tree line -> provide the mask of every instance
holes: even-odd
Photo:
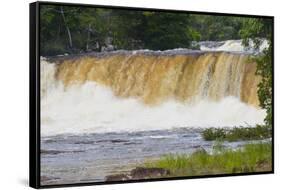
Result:
[[[241,39],[240,31],[245,22],[245,18],[239,17],[224,16],[204,15],[183,13],[143,11],[139,10],[129,10],[83,7],[62,6],[54,5],[43,5],[40,10],[40,45],[41,55],[46,56],[62,54],[74,54],[92,51],[99,51],[121,49],[131,50],[138,49],[142,49],[161,50],[177,48],[187,48],[194,49],[199,48],[193,45],[193,41],[205,40],[218,41],[232,39]]]

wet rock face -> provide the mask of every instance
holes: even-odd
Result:
[[[118,174],[106,176],[105,181],[118,181],[135,180],[147,179],[156,178],[165,177],[171,174],[172,173],[168,170],[161,168],[150,168],[138,167],[134,169],[128,174]]]

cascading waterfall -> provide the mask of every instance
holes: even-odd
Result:
[[[257,93],[257,86],[261,78],[255,75],[256,64],[250,60],[248,55],[239,53],[215,52],[206,52],[172,53],[168,51],[164,52],[142,51],[108,53],[104,55],[85,55],[80,57],[57,59],[52,63],[44,59],[41,60],[41,131],[44,136],[66,133],[88,133],[134,131],[178,128],[179,127],[228,127],[261,124],[265,115],[264,110],[260,109]]]

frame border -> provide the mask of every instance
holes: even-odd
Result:
[[[183,10],[177,10],[140,7],[129,7],[123,6],[103,5],[57,2],[38,1],[29,4],[30,9],[29,18],[29,33],[30,41],[29,50],[30,62],[29,69],[30,73],[29,78],[29,148],[29,186],[37,189],[46,188],[71,187],[95,185],[123,184],[130,183],[136,183],[160,181],[169,181],[189,179],[214,178],[221,177],[247,176],[251,175],[274,174],[274,143],[275,145],[274,122],[274,74],[274,16],[227,13],[215,12],[207,12]],[[263,172],[251,172],[227,174],[202,175],[194,176],[187,176],[163,178],[120,181],[75,183],[68,184],[46,185],[40,185],[40,169],[41,165],[40,152],[41,137],[40,128],[40,121],[41,117],[40,110],[41,106],[40,105],[41,100],[40,91],[40,5],[55,5],[81,7],[88,7],[97,8],[126,10],[139,11],[152,11],[163,12],[184,13],[204,15],[222,16],[245,17],[256,18],[271,19],[272,21],[272,74],[272,148],[272,170]]]
[[[40,40],[39,33],[40,35],[39,28],[40,24],[39,23],[39,2],[29,3],[30,14],[29,17],[30,27],[29,31],[30,39],[29,50],[30,48],[29,57],[30,61],[29,70],[30,74],[29,75],[29,186],[36,188],[40,188],[40,128],[40,51],[39,44]]]

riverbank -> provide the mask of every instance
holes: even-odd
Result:
[[[243,173],[272,171],[272,147],[271,142],[268,143],[246,144],[242,148],[236,149],[227,149],[220,143],[216,143],[211,153],[208,153],[205,149],[201,148],[191,154],[172,154],[164,156],[157,160],[151,161],[146,161],[143,165],[132,170],[127,174],[118,174],[105,177],[107,181],[133,180],[140,179],[163,178],[167,177],[190,176],[212,175],[221,174],[228,174]]]
[[[189,155],[201,148],[211,153],[214,145],[214,141],[206,141],[202,136],[202,129],[194,128],[176,128],[178,129],[163,130],[143,131],[111,133],[98,133],[70,135],[65,134],[53,136],[41,137],[41,168],[42,184],[49,185],[88,182],[104,182],[106,177],[110,175],[127,174],[137,167],[144,167],[144,163],[148,161],[155,161],[160,159],[164,155],[182,155],[184,154]],[[259,141],[237,141],[231,142],[225,141],[223,144],[225,148],[235,150],[240,148],[247,144]],[[135,175],[142,177],[136,173],[143,172],[145,174],[150,171],[139,169],[135,171]],[[160,172],[159,176],[166,171],[155,171],[157,175]],[[268,143],[268,140],[263,141]]]

